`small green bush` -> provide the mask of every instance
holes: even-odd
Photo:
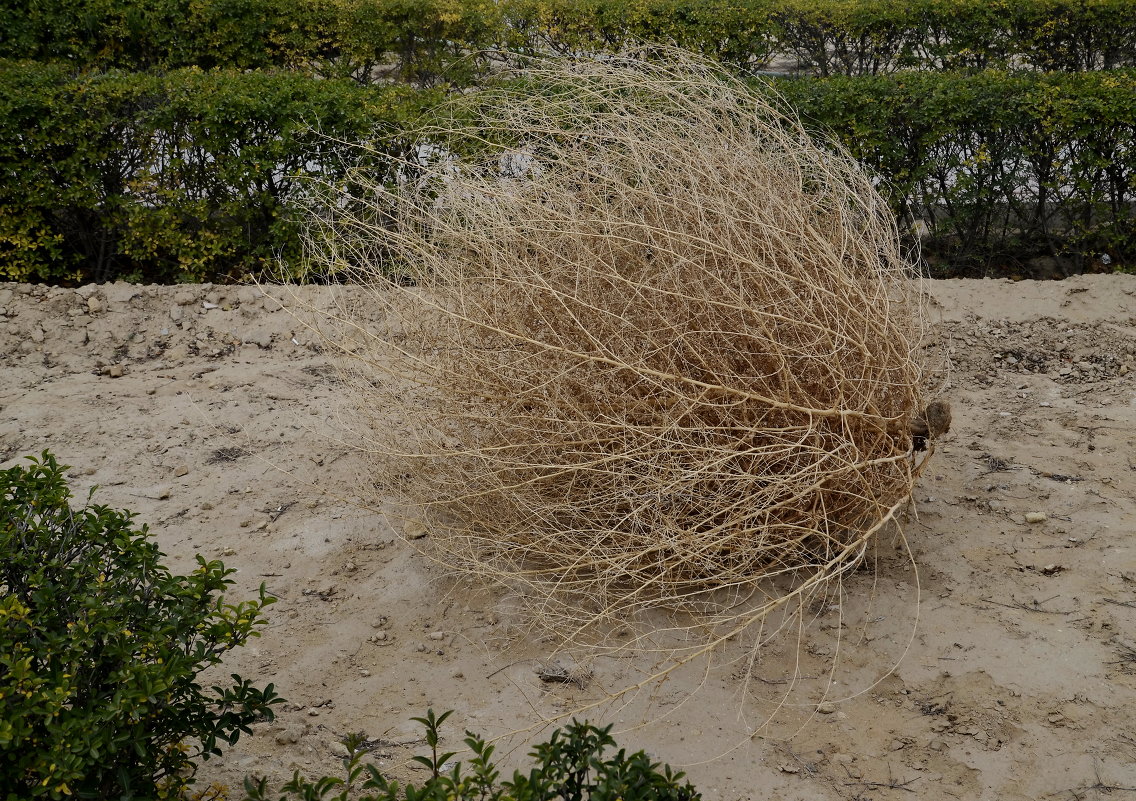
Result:
[[[134,528],[131,513],[91,504],[72,510],[63,467],[46,451],[41,459],[0,472],[0,799],[51,798],[135,799],[180,798],[192,783],[196,759],[222,753],[219,744],[234,744],[253,721],[273,718],[272,706],[280,701],[270,684],[261,690],[234,673],[232,686],[204,689],[196,682],[200,673],[258,633],[264,607],[273,601],[261,586],[258,599],[229,605],[220,594],[232,583],[222,563],[198,558],[199,566],[190,576],[172,575],[160,562],[162,555],[144,527]]]
[[[284,785],[276,801],[346,801],[349,797],[362,801],[554,801],[700,801],[701,796],[689,782],[682,782],[684,774],[651,760],[642,750],[628,755],[624,749],[605,757],[604,750],[615,745],[610,726],[602,728],[575,720],[564,730],[556,730],[547,742],[537,745],[530,755],[535,764],[526,775],[516,770],[511,780],[499,781],[500,772],[492,763],[493,746],[468,730],[464,741],[473,755],[467,771],[460,762],[447,769],[447,764],[455,753],[439,753],[439,728],[452,712],[448,711],[437,717],[431,709],[424,717],[412,719],[423,724],[431,755],[413,757],[431,772],[422,786],[403,785],[385,778],[374,765],[361,763],[368,743],[364,734],[350,734],[344,741],[350,755],[343,759],[345,778],[324,776],[312,782],[295,773],[292,780]],[[271,801],[266,779],[250,778],[245,781],[246,801]],[[352,793],[356,789],[378,791],[361,795]]]

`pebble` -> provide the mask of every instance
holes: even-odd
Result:
[[[242,337],[242,341],[247,344],[252,344],[262,349],[270,349],[272,345],[272,339],[270,333],[263,331],[255,331],[249,333]]]
[[[1027,512],[1024,518],[1026,523],[1033,524],[1042,523],[1048,521],[1047,513],[1034,511],[1036,512]]]
[[[97,314],[103,311],[104,305],[100,298],[96,296],[90,296],[86,302],[87,308],[90,314]]]
[[[185,476],[190,472],[189,467],[183,464],[178,466],[174,471],[174,477],[181,477]]]
[[[108,376],[112,378],[121,378],[125,373],[124,365],[119,364],[112,364],[107,370]]]
[[[159,500],[165,500],[170,498],[171,493],[171,489],[168,487],[162,487],[157,490],[157,496]]]
[[[429,639],[437,641],[443,640],[446,636],[443,631],[435,631],[428,634]]]
[[[332,741],[328,743],[328,751],[334,756],[342,758],[346,758],[350,757],[350,751],[342,742],[336,741]]]
[[[427,536],[428,532],[425,526],[420,521],[407,521],[404,525],[403,530],[406,537],[411,540],[415,540],[423,538]]]
[[[944,740],[936,738],[931,740],[929,744],[929,748],[934,751],[939,752],[945,751],[947,748],[947,744]]]
[[[275,740],[277,744],[282,745],[293,744],[299,741],[303,733],[303,727],[298,724],[290,724],[280,730],[275,734]]]
[[[821,714],[832,714],[836,712],[836,706],[831,702],[822,702],[817,708],[817,712]]]
[[[425,645],[423,644],[418,644],[416,648],[416,651],[420,653],[424,653],[427,649]]]
[[[228,547],[222,550],[221,555],[226,556],[232,556],[236,554],[236,551],[232,547]]]

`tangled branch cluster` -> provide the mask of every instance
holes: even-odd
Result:
[[[396,495],[431,534],[432,554],[459,572],[492,579],[519,592],[536,619],[573,641],[656,609],[733,632],[853,568],[871,538],[909,493],[918,467],[912,456],[911,424],[921,405],[921,304],[888,210],[867,176],[847,157],[816,145],[800,124],[774,110],[757,90],[698,61],[674,53],[662,60],[627,58],[536,64],[496,88],[456,100],[414,139],[415,147],[386,184],[359,174],[351,197],[328,195],[310,242],[325,267],[369,284],[385,316],[351,342],[381,492]]]

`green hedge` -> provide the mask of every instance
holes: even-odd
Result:
[[[167,70],[193,66],[205,69],[289,69],[332,78],[350,77],[365,84],[392,78],[428,86],[443,80],[464,81],[484,68],[484,60],[469,57],[469,52],[496,47],[504,37],[505,25],[495,0],[54,0],[46,5],[38,0],[15,0],[0,6],[0,58],[63,62],[80,69]]]
[[[983,72],[975,74],[910,72],[886,76],[777,81],[774,85],[789,106],[811,125],[835,135],[853,155],[878,173],[901,221],[927,228],[923,251],[937,275],[1028,272],[1031,258],[1056,258],[1067,271],[1136,265],[1136,70],[1076,74]]]
[[[873,75],[911,68],[954,70],[958,69],[1023,68],[1066,71],[1099,70],[1136,66],[1136,14],[1129,0],[857,0],[774,0],[778,50],[795,56],[803,68],[819,75]]]
[[[441,90],[365,86],[346,80],[317,80],[299,74],[181,70],[159,75],[113,72],[73,77],[60,65],[0,64],[0,160],[7,168],[0,186],[0,278],[68,283],[125,278],[150,281],[231,280],[285,263],[302,273],[298,218],[306,183],[301,172],[334,182],[360,154],[346,143],[365,139],[376,124],[397,130],[441,98]],[[1036,258],[1056,259],[1064,271],[1134,266],[1136,256],[1136,70],[1065,74],[992,71],[973,73],[903,72],[880,76],[764,81],[807,123],[834,136],[877,174],[903,224],[926,228],[923,252],[936,275],[1037,272]]]
[[[761,69],[775,53],[792,55],[801,70],[825,76],[878,74],[909,68],[952,69],[1025,67],[1044,70],[1099,70],[1136,66],[1136,17],[1131,0],[637,0],[52,0],[15,0],[0,7],[0,58],[60,61],[83,68],[145,70],[187,67],[250,69],[295,69],[329,77],[350,77],[365,83],[391,77],[423,85],[468,81],[487,70],[488,59],[473,54],[495,47],[520,52],[590,53],[616,49],[638,39],[681,46],[746,69]]]
[[[63,66],[0,63],[0,161],[6,168],[0,187],[0,279],[60,282],[101,281],[117,278],[161,282],[234,279],[283,263],[299,264],[299,227],[287,210],[304,189],[302,173],[333,180],[344,172],[348,141],[361,140],[377,125],[399,126],[437,95],[403,87],[367,88],[349,81],[318,80],[295,73],[276,74],[182,70],[162,75],[110,72],[72,78]]]

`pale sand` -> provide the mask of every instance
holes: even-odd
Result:
[[[913,640],[915,573],[890,536],[881,546],[876,573],[862,572],[844,586],[848,619],[825,715],[789,707],[757,738],[747,736],[789,675],[826,676],[836,648],[837,611],[822,604],[797,657],[796,641],[781,640],[763,651],[744,700],[745,671],[735,664],[702,675],[678,674],[649,697],[592,712],[595,721],[615,723],[621,743],[686,769],[707,799],[1020,799],[1104,797],[1105,787],[1136,788],[1136,357],[1136,276],[1094,276],[1057,282],[945,281],[931,284],[940,335],[951,337],[953,426],[919,485],[905,531],[917,558],[921,603]],[[454,708],[446,745],[459,746],[464,728],[494,736],[534,724],[637,681],[634,661],[598,660],[587,686],[541,683],[532,667],[549,647],[526,636],[505,598],[450,585],[401,539],[381,514],[356,505],[368,478],[330,358],[312,332],[254,287],[142,287],[119,284],[68,290],[1,284],[0,458],[6,467],[47,447],[72,468],[77,497],[98,483],[97,502],[132,509],[154,532],[174,570],[189,571],[198,552],[238,568],[234,597],[247,596],[263,580],[278,597],[263,637],[231,656],[226,669],[276,686],[293,703],[199,774],[238,787],[246,772],[287,778],[294,768],[333,773],[339,766],[330,744],[350,730],[384,740],[375,750],[384,771],[421,781],[406,760],[423,749],[412,714]],[[523,736],[501,742],[503,763],[520,765]],[[298,294],[321,305],[328,289],[304,288]],[[1030,512],[1045,513],[1046,522],[1025,523]]]

